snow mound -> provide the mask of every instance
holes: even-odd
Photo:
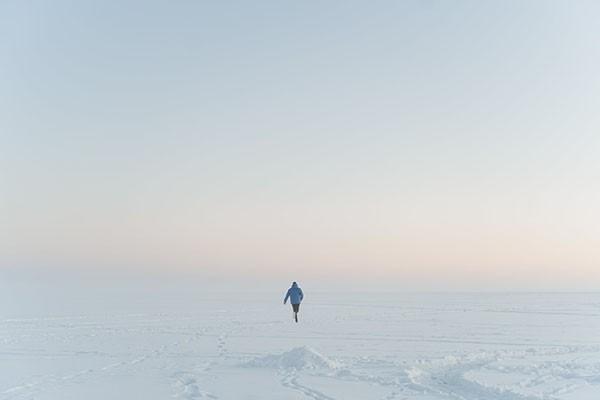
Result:
[[[322,355],[315,350],[306,346],[294,348],[287,352],[275,355],[269,355],[257,358],[245,364],[246,367],[266,368],[289,369],[294,369],[298,370],[307,369],[336,369],[340,367],[339,363]]]

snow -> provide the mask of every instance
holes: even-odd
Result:
[[[291,369],[299,370],[308,369],[335,369],[339,368],[339,363],[329,359],[308,346],[301,346],[281,354],[273,355],[269,355],[257,358],[245,364],[245,366],[250,367],[268,368]]]
[[[1,308],[0,331],[0,399],[37,399],[41,400],[98,399],[409,399],[583,400],[600,398],[600,293],[571,294],[510,293],[504,294],[339,294],[308,293],[297,324],[293,322],[290,307],[281,305],[281,293],[209,294],[203,290],[180,292],[175,287],[171,292],[125,293],[81,290],[74,294],[30,295]]]

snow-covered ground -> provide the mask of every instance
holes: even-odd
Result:
[[[56,297],[38,298],[49,303],[43,307],[19,307],[33,299],[14,300],[3,307],[0,325],[0,399],[66,400],[71,399],[335,399],[503,399],[600,399],[600,294],[318,294],[304,288],[307,296],[300,313],[300,324],[293,323],[290,308],[281,304],[284,287],[280,293],[250,294],[209,294],[201,290],[181,297],[149,292],[133,294],[130,302],[112,300],[108,292],[105,301],[88,302],[85,291],[67,301]],[[89,296],[103,298],[98,290]]]

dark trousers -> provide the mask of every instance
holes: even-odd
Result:
[[[292,304],[293,311],[296,313],[300,310],[299,309],[300,304]]]

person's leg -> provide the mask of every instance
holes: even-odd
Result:
[[[298,319],[297,314],[299,310],[299,304],[293,304],[292,306],[294,313],[294,318],[297,323],[298,321]]]

